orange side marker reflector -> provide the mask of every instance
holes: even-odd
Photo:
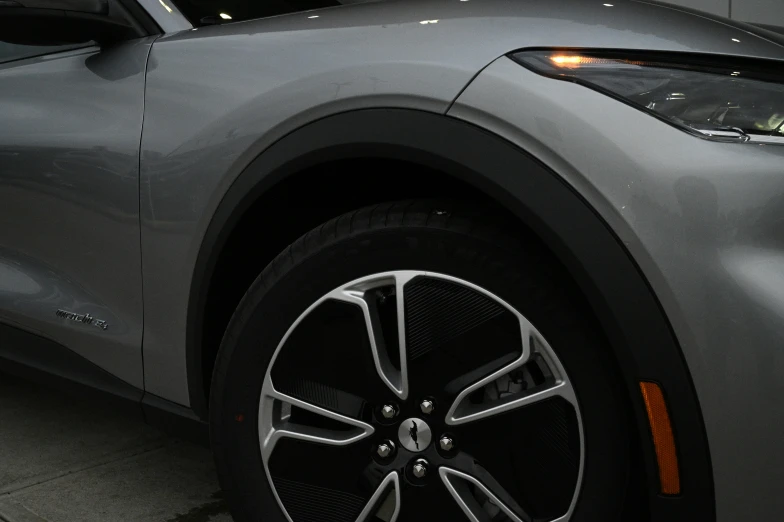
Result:
[[[673,432],[668,411],[661,388],[657,384],[650,382],[639,382],[647,411],[658,463],[661,493],[668,495],[676,495],[680,494],[679,466]]]

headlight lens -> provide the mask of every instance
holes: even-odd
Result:
[[[722,141],[778,143],[784,144],[784,63],[773,67],[759,61],[752,61],[728,66],[717,63],[718,58],[689,55],[659,55],[653,54],[634,56],[629,54],[574,51],[535,50],[519,52],[512,55],[515,60],[538,73],[555,78],[579,83],[619,99],[682,129],[704,138]]]

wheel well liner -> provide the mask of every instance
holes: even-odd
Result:
[[[514,145],[478,127],[442,115],[402,109],[371,109],[344,113],[315,121],[285,136],[252,161],[225,194],[205,234],[194,271],[188,310],[187,339],[187,367],[191,404],[198,415],[207,416],[203,373],[201,331],[210,283],[220,252],[233,228],[252,205],[283,180],[313,166],[349,158],[375,158],[406,161],[445,173],[489,198],[534,232],[565,266],[595,312],[623,372],[643,445],[646,473],[654,485],[658,480],[655,455],[650,438],[647,418],[638,385],[640,379],[659,383],[671,399],[669,403],[679,452],[683,495],[673,497],[654,495],[649,499],[652,521],[715,520],[713,477],[705,428],[697,397],[686,363],[664,311],[637,264],[615,234],[586,201],[553,172]],[[395,179],[378,180],[379,188]]]

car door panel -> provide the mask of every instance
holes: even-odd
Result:
[[[141,356],[142,322],[142,293],[138,190],[139,148],[142,127],[145,66],[153,36],[99,50],[95,46],[0,64],[0,322],[44,336],[66,347],[136,387],[143,387]],[[24,345],[11,348],[24,351]]]

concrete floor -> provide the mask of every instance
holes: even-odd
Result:
[[[167,436],[135,419],[115,411],[107,404],[77,399],[0,373],[0,521],[9,522],[230,522],[231,518],[220,494],[209,450]]]

